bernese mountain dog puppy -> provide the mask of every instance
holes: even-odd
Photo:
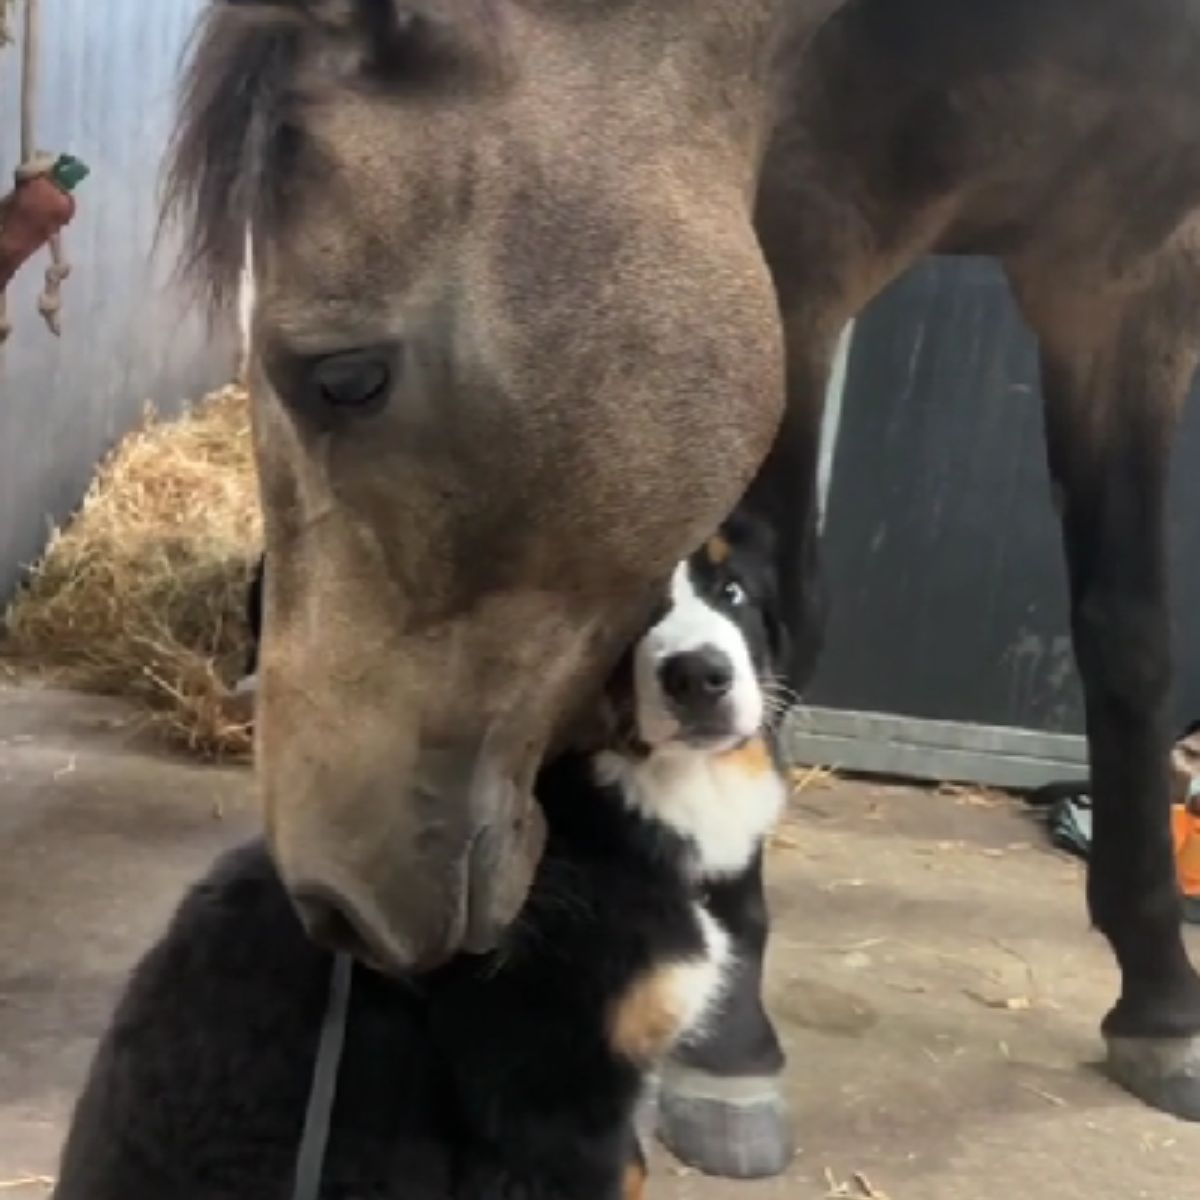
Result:
[[[668,1051],[719,1015],[732,938],[704,901],[702,881],[741,872],[753,861],[786,800],[771,738],[771,679],[781,636],[765,530],[736,516],[675,571],[660,611],[615,671],[604,699],[604,747],[563,753],[540,773],[535,793],[547,816],[548,841],[528,902],[503,945],[492,954],[460,957],[430,974],[398,980],[355,965],[320,1180],[323,1200],[629,1200],[640,1195],[645,1173],[634,1117],[647,1078]],[[227,853],[185,897],[163,937],[138,964],[95,1056],[63,1149],[56,1200],[289,1200],[334,959],[307,941],[262,842],[258,840]]]

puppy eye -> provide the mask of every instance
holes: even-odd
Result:
[[[730,580],[723,584],[720,592],[721,598],[724,602],[732,607],[740,607],[746,603],[748,598],[744,589],[737,581]]]

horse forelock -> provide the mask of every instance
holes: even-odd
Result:
[[[163,218],[178,217],[183,227],[182,269],[201,286],[213,310],[225,305],[235,293],[244,264],[247,231],[258,232],[283,219],[290,175],[295,169],[306,142],[296,80],[307,39],[354,33],[364,39],[364,52],[378,51],[377,66],[392,83],[441,63],[446,46],[437,36],[439,28],[453,32],[457,49],[501,61],[500,0],[422,0],[396,5],[393,0],[302,0],[266,3],[213,0],[201,18],[186,53],[176,126],[168,158]],[[394,39],[406,16],[424,20],[427,29],[411,54],[399,54]],[[390,35],[379,16],[386,6],[397,22]],[[332,19],[339,13],[344,17],[342,29]]]
[[[244,264],[246,232],[267,220],[284,193],[282,150],[299,131],[288,122],[288,97],[304,31],[296,14],[281,7],[214,4],[203,15],[190,45],[180,93],[177,122],[168,160],[164,215],[179,217],[183,226],[183,268],[201,284],[213,306],[223,304],[232,295]]]

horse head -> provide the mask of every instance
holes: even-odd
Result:
[[[566,735],[676,563],[733,507],[767,451],[781,412],[783,370],[777,305],[751,222],[775,4],[727,0],[224,0],[210,4],[192,51],[172,164],[172,198],[188,222],[190,258],[220,303],[236,287],[250,237],[254,290],[250,386],[270,564],[258,712],[258,767],[270,842],[289,891],[314,937],[393,970],[429,968],[456,951],[491,948],[520,909],[542,842],[530,782],[547,748]]]

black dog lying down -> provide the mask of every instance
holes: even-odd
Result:
[[[730,968],[730,935],[702,904],[699,879],[746,880],[786,794],[770,745],[766,688],[779,631],[761,531],[736,519],[676,571],[664,609],[617,670],[605,701],[612,742],[599,754],[568,753],[543,770],[536,789],[550,829],[546,852],[523,914],[500,952],[463,958],[420,978],[396,980],[356,967],[320,1194],[328,1200],[611,1200],[639,1194],[643,1176],[633,1117],[645,1076],[667,1050],[719,1010],[723,980]],[[331,958],[307,942],[261,842],[228,853],[185,898],[164,937],[139,964],[97,1053],[63,1151],[57,1200],[287,1200],[330,979]]]

